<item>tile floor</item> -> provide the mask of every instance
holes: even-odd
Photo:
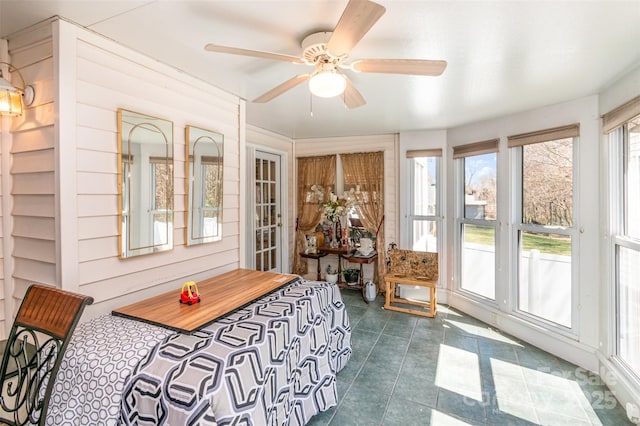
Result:
[[[309,425],[403,425],[623,425],[628,424],[624,410],[597,376],[519,340],[492,329],[484,323],[445,306],[440,306],[436,318],[432,319],[382,309],[384,301],[379,295],[373,304],[365,305],[358,292],[343,289],[342,294],[351,321],[353,354],[347,366],[337,375],[339,402],[337,406],[312,418]]]

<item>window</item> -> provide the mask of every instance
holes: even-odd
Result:
[[[612,187],[612,244],[615,268],[616,343],[615,348],[617,358],[640,379],[640,279],[640,222],[638,218],[640,214],[640,116],[636,116],[613,131],[609,135],[611,153]]]
[[[149,223],[151,227],[151,235],[154,235],[153,242],[154,245],[163,245],[172,242],[172,216],[171,216],[173,197],[172,185],[173,175],[172,165],[162,158],[150,158],[150,194]]]
[[[578,136],[579,126],[573,125],[510,137],[508,146],[513,149],[518,190],[514,193],[516,209],[515,233],[517,268],[517,309],[544,321],[567,328],[571,328],[574,309],[574,289],[572,269],[572,241],[575,237],[574,214],[574,164],[575,146],[574,137]]]
[[[460,288],[475,295],[495,301],[496,266],[496,227],[497,205],[497,159],[498,139],[454,148],[454,159],[458,159],[459,169],[459,179],[458,190],[461,202],[458,223],[460,235],[459,271],[460,277]]]
[[[218,157],[203,157],[201,161],[200,174],[204,183],[203,188],[198,195],[200,199],[198,204],[199,208],[198,220],[199,224],[193,224],[194,228],[197,226],[201,233],[195,235],[205,235],[209,237],[217,237],[221,235],[222,226],[219,222],[221,215],[220,207],[222,203],[221,195],[222,191],[222,160]]]
[[[407,151],[410,177],[409,182],[410,189],[409,200],[409,241],[411,249],[417,251],[438,252],[438,230],[440,226],[439,185],[439,174],[441,149],[424,151]]]

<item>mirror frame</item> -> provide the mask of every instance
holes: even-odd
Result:
[[[223,176],[224,166],[224,135],[221,133],[191,125],[187,125],[185,129],[185,164],[186,169],[185,176],[185,203],[186,207],[185,212],[185,241],[187,245],[194,245],[208,243],[222,240],[223,210],[223,184],[224,180]],[[218,155],[212,155],[218,161],[212,165],[218,168],[217,173],[219,178],[216,183],[219,196],[219,204],[213,207],[217,210],[214,235],[203,235],[203,233],[196,234],[197,230],[193,225],[196,219],[200,222],[203,222],[195,216],[206,207],[194,205],[193,194],[197,193],[194,186],[198,184],[202,192],[205,183],[202,178],[202,174],[199,175],[200,179],[196,179],[195,169],[192,165],[192,158],[202,144],[206,144],[206,146],[214,145]],[[203,223],[199,231],[204,229]]]
[[[173,122],[168,120],[121,108],[117,109],[118,134],[118,253],[120,258],[126,258],[173,249],[174,178],[173,131]],[[166,172],[163,177],[169,185],[165,195],[164,205],[168,206],[163,213],[165,226],[164,243],[155,243],[154,239],[155,225],[150,228],[151,235],[145,239],[152,244],[136,243],[133,238],[136,233],[142,235],[142,230],[134,231],[136,223],[132,214],[132,200],[142,199],[141,194],[136,199],[132,194],[132,179],[138,176],[140,180],[140,185],[133,185],[134,188],[142,185],[142,173],[136,173],[132,146],[134,142],[135,133],[140,130],[149,130],[156,133],[150,143],[164,145],[164,159],[161,154],[159,164],[164,163]],[[147,213],[156,215],[149,204]],[[126,162],[130,167],[125,167]],[[143,211],[142,206],[138,210]]]

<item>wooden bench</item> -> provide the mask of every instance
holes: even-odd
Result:
[[[385,284],[385,293],[386,299],[384,307],[386,309],[409,313],[427,317],[435,317],[437,309],[436,288],[438,280],[438,257],[437,253],[418,252],[409,250],[392,249],[390,253],[391,264],[389,272],[384,276]],[[429,288],[429,302],[424,302],[407,299],[396,296],[396,289],[398,284],[425,287]],[[392,305],[398,303],[424,307],[429,307],[428,311],[421,309],[413,309],[405,307]]]

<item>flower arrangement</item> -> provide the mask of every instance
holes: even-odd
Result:
[[[336,275],[338,274],[338,272],[336,268],[329,264],[328,263],[325,270],[327,274]]]
[[[325,219],[333,223],[338,222],[341,217],[346,218],[351,210],[359,203],[356,196],[360,194],[360,187],[352,188],[348,191],[343,192],[342,196],[338,196],[331,191],[325,202],[325,190],[321,185],[315,184],[310,187],[318,200],[322,203],[321,206]]]

